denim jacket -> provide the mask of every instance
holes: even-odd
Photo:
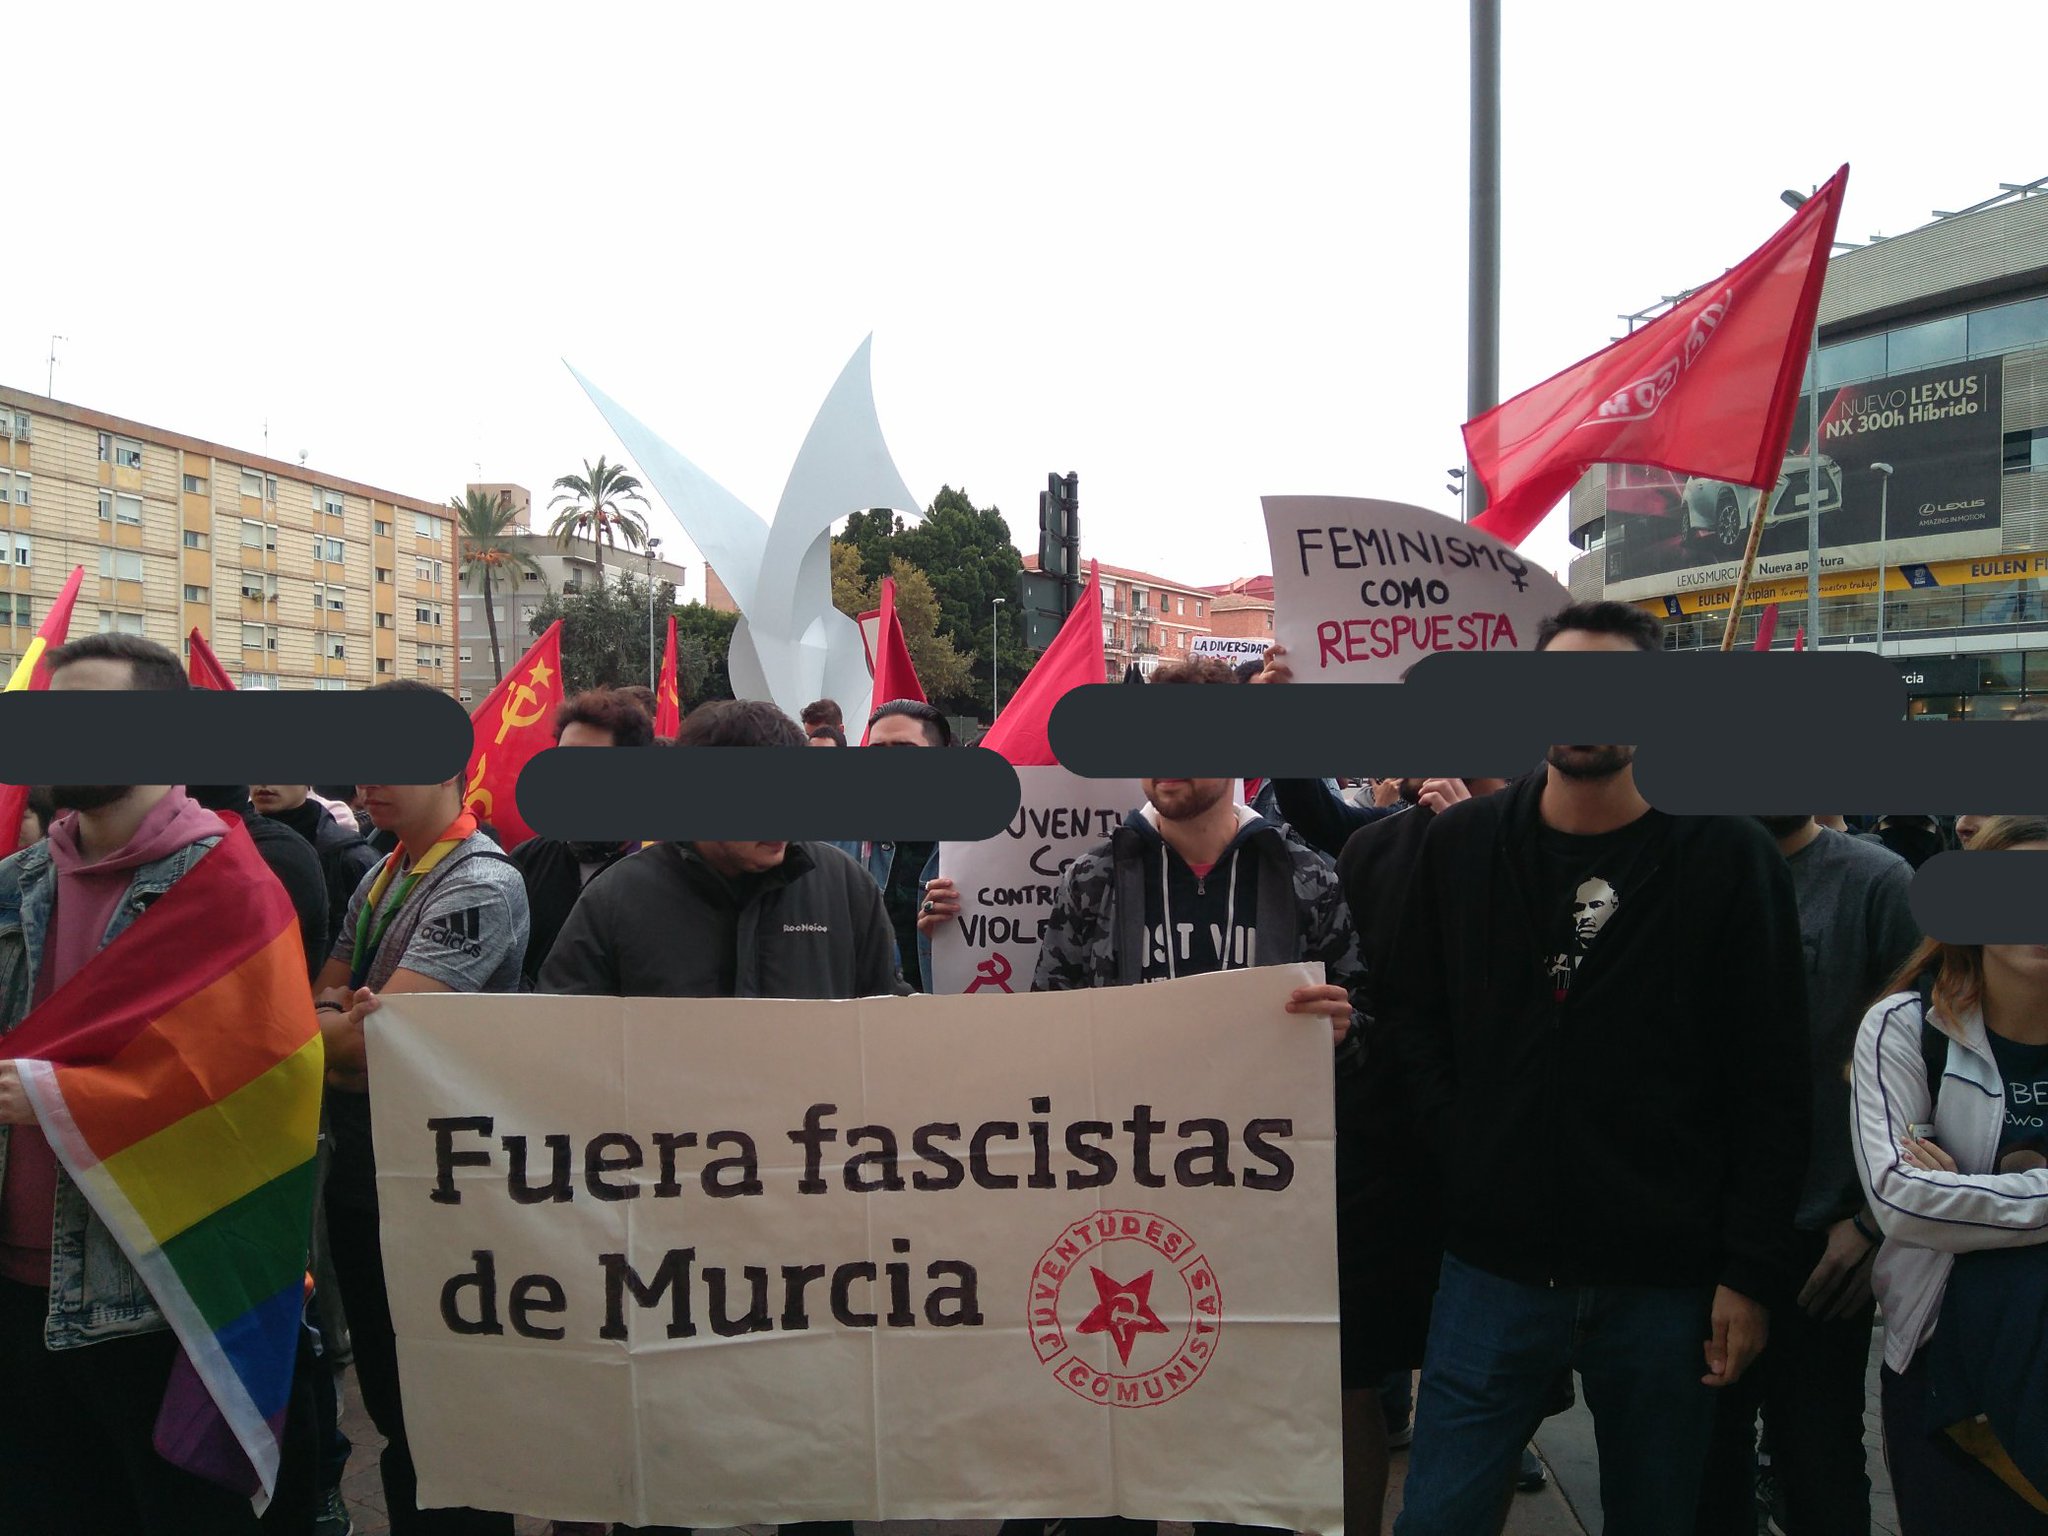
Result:
[[[45,1345],[54,1351],[167,1327],[147,1287],[84,1196],[60,1165],[57,1174],[49,1311],[45,1331]],[[46,841],[0,863],[0,1060],[8,1057],[5,1037],[29,1014],[56,893],[56,870]],[[112,916],[101,943],[104,949],[220,840],[210,836],[132,871],[128,890]],[[10,1128],[0,1125],[0,1177],[4,1177]]]
[[[893,842],[869,842],[861,845],[866,853],[862,861],[879,888],[886,891],[896,846]],[[930,935],[920,929],[917,940],[918,958],[923,992],[933,992],[931,942]],[[921,885],[927,885],[939,875],[939,853],[936,845],[920,876]],[[901,972],[901,957],[899,951],[898,967]]]

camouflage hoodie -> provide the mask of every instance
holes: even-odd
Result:
[[[1149,807],[1133,813],[1111,838],[1074,861],[1064,875],[1043,935],[1032,991],[1048,991],[1139,984],[1152,972],[1165,973],[1168,953],[1180,954],[1171,929],[1188,927],[1191,919],[1212,930],[1210,939],[1172,967],[1176,975],[1214,970],[1217,949],[1228,950],[1224,968],[1239,968],[1247,951],[1253,963],[1323,962],[1328,979],[1360,997],[1364,979],[1357,938],[1333,870],[1288,828],[1240,807],[1238,833],[1205,881],[1221,895],[1220,924],[1212,921],[1208,906],[1189,902],[1186,886],[1197,878],[1165,844],[1156,826],[1156,813]],[[1225,939],[1248,909],[1256,935],[1248,945]],[[1340,1063],[1356,1055],[1358,1021],[1355,1011],[1353,1032],[1340,1053]],[[1148,923],[1148,910],[1171,920]],[[1200,901],[1213,905],[1213,894],[1205,890]]]

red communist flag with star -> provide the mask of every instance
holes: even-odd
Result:
[[[1130,1282],[1115,1281],[1101,1269],[1091,1265],[1091,1271],[1098,1293],[1098,1304],[1076,1327],[1079,1334],[1107,1333],[1118,1352],[1121,1363],[1127,1367],[1136,1337],[1141,1334],[1164,1333],[1169,1331],[1150,1306],[1149,1299],[1153,1276],[1150,1270]]]
[[[507,851],[534,835],[518,812],[515,793],[519,772],[534,755],[555,745],[554,717],[564,697],[560,671],[560,621],[554,622],[472,713],[474,747],[465,778],[464,808],[495,829]]]

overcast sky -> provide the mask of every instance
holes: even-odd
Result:
[[[926,500],[945,482],[1000,506],[1028,553],[1046,472],[1079,471],[1085,553],[1203,584],[1270,568],[1257,499],[1273,492],[1377,495],[1446,510],[1465,402],[1467,10],[1455,0],[1413,5],[610,5],[22,6],[4,26],[12,155],[0,265],[0,381],[41,391],[55,331],[58,397],[254,449],[345,476],[436,500],[481,474],[533,488],[618,445],[561,364],[564,358],[766,516],[826,389],[870,330],[879,418],[909,487]],[[1841,238],[1897,233],[2047,171],[2036,102],[2009,72],[2043,37],[2040,0],[1855,5],[1727,0],[1705,10],[1609,0],[1508,0],[1504,45],[1503,391],[1523,389],[1612,339],[1617,318],[1731,266],[1788,216],[1777,195],[1854,165]],[[1568,558],[1557,514],[1535,550],[1553,568]]]

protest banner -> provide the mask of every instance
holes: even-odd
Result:
[[[1210,635],[1194,637],[1188,646],[1191,659],[1218,658],[1235,666],[1247,661],[1262,660],[1266,649],[1273,641],[1267,637],[1233,637]]]
[[[1041,934],[1066,867],[1079,855],[1104,841],[1145,800],[1136,780],[1086,779],[1056,765],[1016,767],[1021,793],[1019,808],[1003,835],[977,842],[940,844],[939,872],[954,881],[961,901],[961,913],[932,936],[933,990],[943,993],[1028,992],[1037,961]]]
[[[975,999],[932,997],[833,1002],[392,994],[367,1024],[383,1249],[421,1504],[697,1527],[825,1519],[987,1519],[1092,1514],[1238,1522],[1333,1534],[1342,1527],[1331,1054],[1326,1021],[1284,1013],[1284,998],[1321,968],[1286,965],[1125,989]]]
[[[1286,647],[1296,682],[1395,682],[1416,662],[1439,651],[1532,650],[1539,621],[1570,604],[1566,588],[1500,540],[1436,512],[1406,504],[1352,497],[1263,497],[1275,578],[1275,639]]]

